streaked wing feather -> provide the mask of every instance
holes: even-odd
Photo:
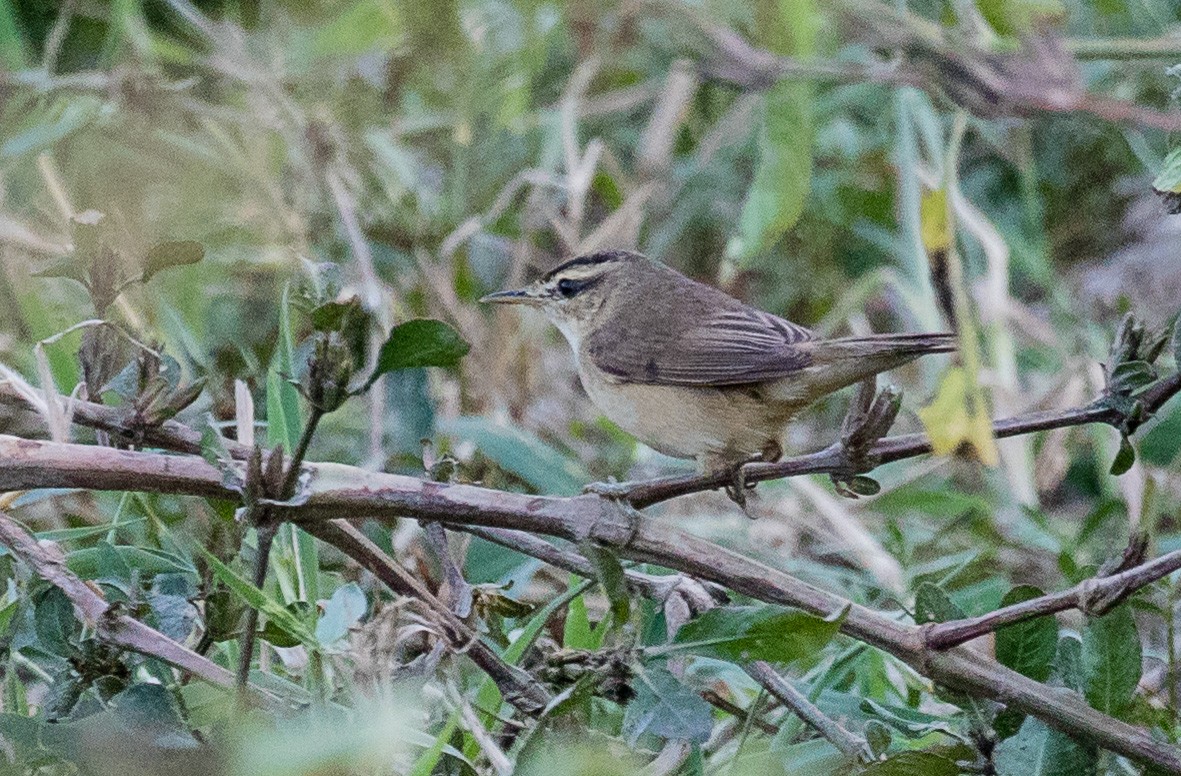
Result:
[[[781,378],[808,365],[810,358],[806,348],[799,346],[814,337],[809,330],[781,318],[743,305],[736,304],[728,309],[717,310],[693,327],[667,335],[664,342],[653,342],[652,331],[643,332],[644,346],[639,346],[631,336],[611,341],[593,337],[587,343],[587,352],[598,368],[623,381],[650,384],[690,386],[722,386],[748,384]]]

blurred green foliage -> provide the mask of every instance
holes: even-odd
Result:
[[[631,247],[822,332],[919,329],[943,326],[923,234],[923,196],[950,206],[946,245],[963,263],[962,291],[979,326],[979,378],[995,415],[1083,405],[1105,388],[1099,360],[1119,367],[1126,401],[1156,372],[1140,357],[1108,358],[1116,320],[1130,308],[1163,333],[1179,303],[1176,228],[1163,214],[1178,189],[1178,158],[1155,117],[1173,105],[1181,5],[1174,0],[925,0],[887,5],[790,0],[716,3],[508,0],[0,0],[0,361],[42,388],[85,393],[155,423],[173,416],[209,432],[295,449],[315,407],[328,408],[308,457],[538,493],[573,495],[590,479],[650,475],[674,466],[600,418],[579,390],[565,345],[538,320],[479,309],[477,298],[596,247]],[[563,695],[538,724],[522,718],[463,656],[443,655],[423,618],[340,553],[290,525],[280,529],[261,589],[249,582],[258,539],[226,503],[157,495],[39,490],[12,500],[6,510],[64,548],[68,567],[126,612],[232,670],[247,605],[263,613],[252,681],[288,704],[285,716],[238,709],[234,695],[182,677],[158,660],[104,647],[61,592],[2,554],[0,756],[11,773],[440,773],[632,774],[663,752],[673,773],[957,774],[1135,773],[1135,767],[1027,717],[935,687],[899,660],[835,634],[837,624],[737,597],[678,628],[675,612],[617,585],[584,586],[518,552],[476,538],[455,543],[476,598],[471,623],[491,646]],[[881,496],[850,506],[817,483],[761,485],[755,524],[709,495],[659,508],[687,527],[856,601],[925,623],[976,615],[1084,580],[1142,531],[1158,552],[1181,549],[1180,404],[1174,400],[1123,448],[1111,429],[1085,428],[1001,443],[996,469],[961,460],[883,466]],[[1178,741],[1175,580],[1153,586],[1102,618],[1073,613],[1008,627],[995,636],[995,658],[1029,677],[1081,693],[1094,707]],[[865,739],[880,762],[858,766],[765,696],[739,666],[749,659],[776,661],[822,710]],[[446,573],[411,521],[364,526],[369,537],[436,588]],[[795,450],[831,443],[847,400],[837,396],[802,418],[789,441]],[[936,363],[896,374],[909,391],[901,424],[908,430],[937,387]],[[1059,110],[1055,66],[1091,93],[1129,108],[1114,119],[1100,101]],[[1,407],[0,432],[41,434],[37,418]],[[919,20],[896,40],[877,27],[900,7]],[[973,75],[992,65],[1005,80],[989,104]],[[1029,84],[1047,89],[1040,109],[1011,102]],[[1161,375],[1181,357],[1177,340],[1163,347]],[[895,79],[893,66],[936,62]],[[608,552],[598,568],[623,569]],[[956,154],[957,115],[967,128]]]

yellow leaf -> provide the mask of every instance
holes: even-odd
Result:
[[[920,205],[920,234],[923,246],[929,252],[947,251],[951,245],[952,235],[952,229],[948,213],[947,193],[944,188],[923,193]]]
[[[998,463],[998,453],[986,407],[978,388],[972,385],[964,368],[958,366],[950,369],[943,377],[934,400],[927,406],[919,410],[919,416],[931,441],[934,453],[940,455],[970,454],[985,465],[994,466]]]

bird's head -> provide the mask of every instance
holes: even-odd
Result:
[[[524,288],[497,292],[483,297],[480,302],[525,305],[540,308],[562,332],[576,350],[579,342],[596,329],[611,312],[611,301],[621,297],[623,291],[638,282],[651,265],[650,261],[640,254],[628,251],[603,251],[574,258],[563,263]]]

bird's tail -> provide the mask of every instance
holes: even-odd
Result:
[[[949,333],[928,333],[924,334],[884,334],[813,341],[806,344],[810,362],[787,389],[792,393],[800,392],[798,398],[808,403],[827,394],[907,363],[924,355],[956,351],[956,335]]]
[[[929,333],[925,334],[882,334],[817,341],[817,355],[824,353],[822,360],[866,359],[871,362],[884,361],[895,365],[904,363],[926,354],[950,352],[956,350],[956,335],[951,333]]]

